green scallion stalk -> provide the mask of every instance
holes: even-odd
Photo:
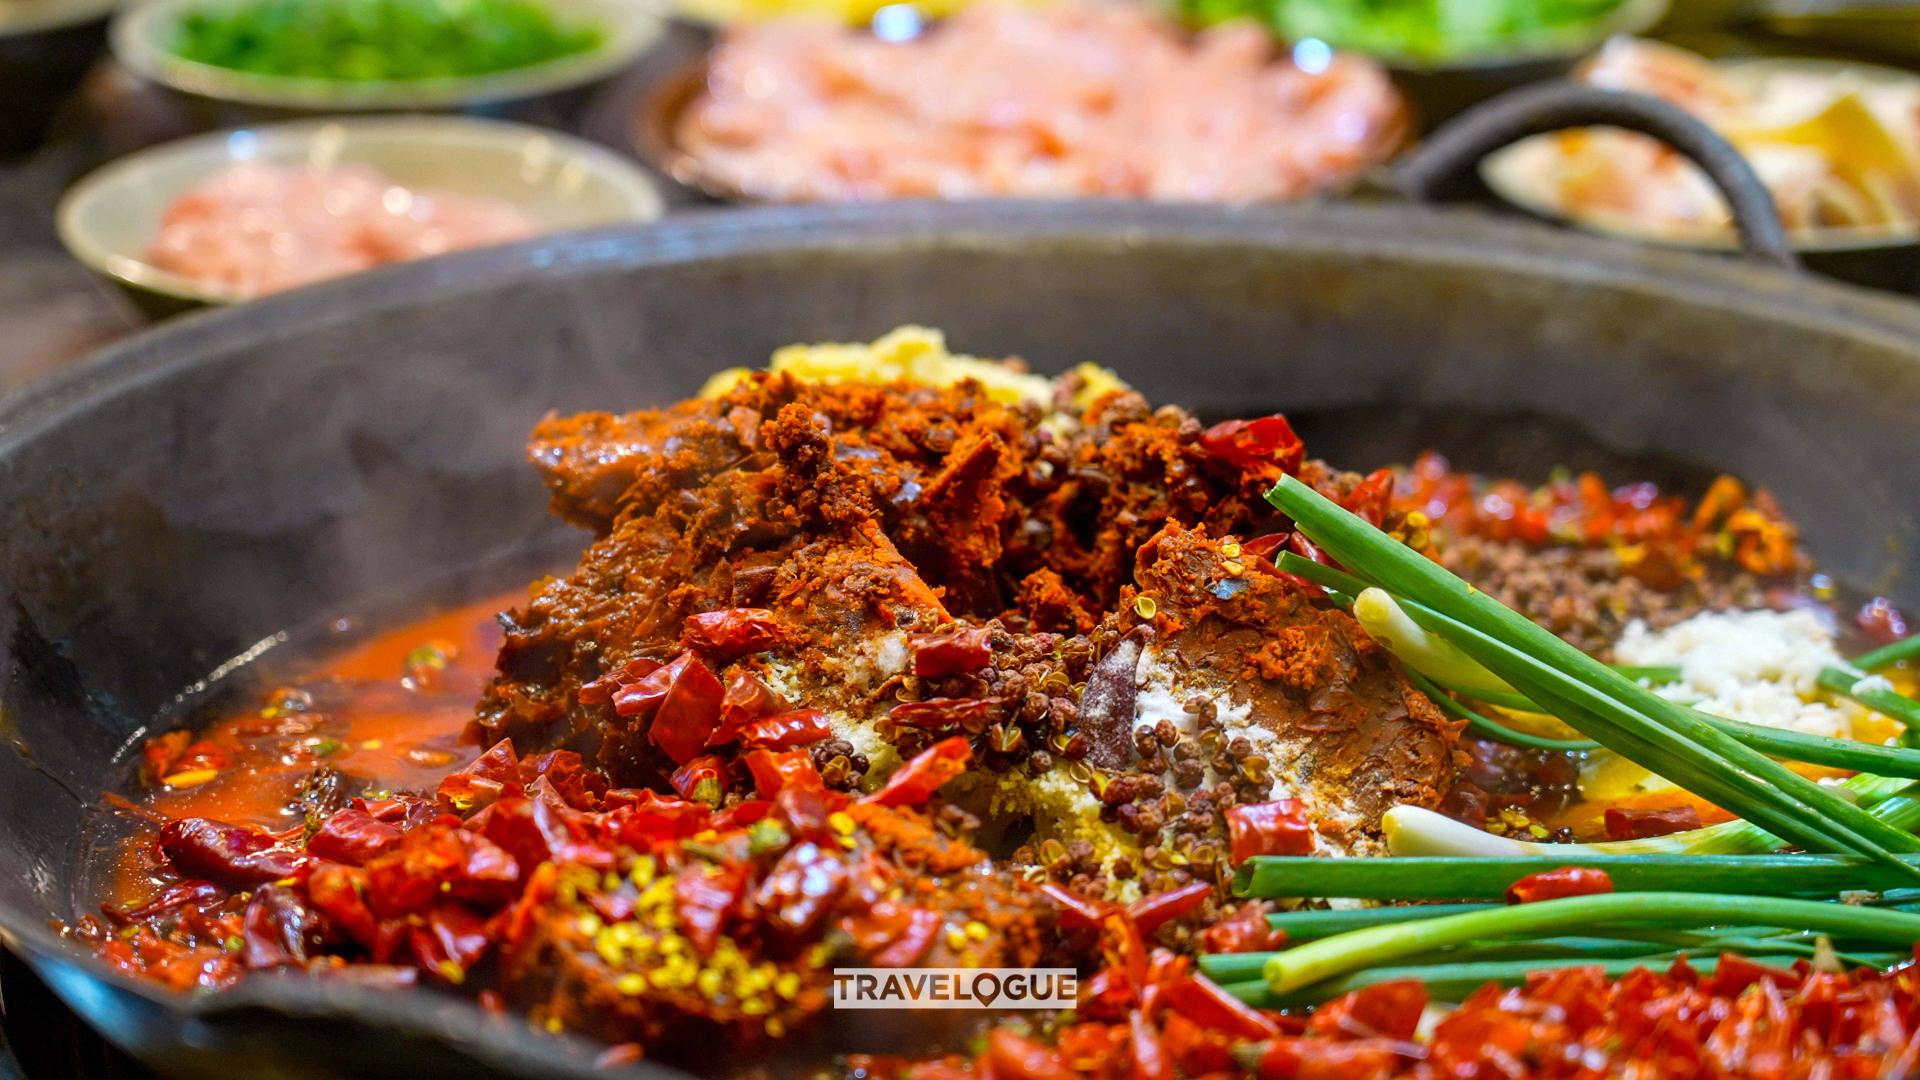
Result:
[[[1420,980],[1436,1002],[1460,1002],[1485,985],[1520,986],[1535,972],[1570,967],[1598,967],[1610,978],[1618,978],[1640,968],[1659,969],[1672,965],[1669,958],[1591,960],[1569,959],[1546,961],[1502,961],[1375,968],[1333,978],[1291,994],[1276,996],[1264,980],[1239,981],[1222,984],[1225,991],[1259,1008],[1287,1008],[1314,1005],[1371,985],[1406,979]],[[1757,954],[1746,957],[1756,962],[1785,969],[1798,957]],[[1865,955],[1865,964],[1884,968],[1900,961],[1906,954]],[[1690,967],[1710,976],[1717,967],[1717,956],[1689,960]]]
[[[1903,661],[1920,660],[1920,632],[1908,637],[1857,656],[1852,662],[1852,666],[1862,671],[1870,673],[1878,672]]]
[[[1443,709],[1490,738],[1511,744],[1553,751],[1591,751],[1601,744],[1588,740],[1555,739],[1519,731],[1435,693],[1433,685],[1509,711],[1547,715],[1546,709],[1513,689],[1439,635],[1426,633],[1383,589],[1367,588],[1354,600],[1352,611],[1367,633],[1401,660],[1410,679]],[[1920,778],[1920,751],[1757,726],[1691,709],[1693,715],[1760,752],[1776,758],[1880,775]],[[1855,679],[1834,668],[1821,675],[1822,685],[1833,692],[1896,710],[1905,708],[1920,718],[1920,704],[1883,690],[1853,691]],[[1653,667],[1614,668],[1630,678],[1678,677],[1678,669]],[[1320,566],[1287,552],[1280,564],[1293,573],[1314,572],[1288,561],[1286,556],[1312,567]]]
[[[1724,924],[1782,926],[1909,949],[1920,936],[1920,914],[1816,901],[1752,896],[1649,892],[1572,897],[1358,930],[1326,938],[1270,955],[1263,974],[1273,994],[1283,996],[1352,972],[1386,966],[1413,956],[1478,940],[1543,935],[1597,925],[1627,923],[1683,929]]]
[[[1439,686],[1411,667],[1406,667],[1405,673],[1409,681],[1420,690],[1444,712],[1467,722],[1470,728],[1487,737],[1507,744],[1560,752],[1582,752],[1597,749],[1600,744],[1587,740],[1563,740],[1534,735],[1507,727],[1465,706],[1450,696]]]
[[[1368,588],[1354,595],[1352,614],[1369,636],[1392,652],[1407,668],[1483,701],[1521,699],[1509,684],[1476,662],[1442,636],[1429,633],[1412,620],[1383,590]]]
[[[1599,691],[1589,683],[1477,629],[1420,605],[1413,605],[1416,617],[1433,621],[1479,660],[1508,668],[1507,676],[1528,696],[1576,729],[1675,783],[1805,848],[1826,851],[1850,851],[1892,859],[1889,846],[1853,827],[1862,814],[1849,803],[1791,773],[1702,723],[1692,723],[1693,730],[1677,731]],[[1793,784],[1772,782],[1775,771],[1791,777]],[[1894,840],[1912,845],[1912,836],[1895,833]],[[1712,747],[1692,738],[1703,729]],[[1749,759],[1761,762],[1764,767],[1749,767]]]
[[[1752,748],[1773,757],[1881,776],[1920,780],[1920,750],[1900,746],[1878,745],[1855,740],[1834,738],[1749,724],[1701,713],[1708,721]]]
[[[1293,944],[1369,926],[1431,918],[1500,906],[1496,904],[1462,903],[1368,907],[1344,910],[1312,909],[1275,913],[1268,917],[1269,926],[1285,933],[1289,943]]]
[[[1857,948],[1825,938],[1765,927],[1729,927],[1706,931],[1678,931],[1625,927],[1592,927],[1582,936],[1511,940],[1474,941],[1415,957],[1398,966],[1450,965],[1497,960],[1522,961],[1543,964],[1556,961],[1630,959],[1671,961],[1677,955],[1712,957],[1725,953],[1811,958],[1820,954],[1823,945],[1842,961],[1856,965],[1884,966],[1903,958],[1900,954]],[[1197,961],[1202,972],[1221,985],[1263,977],[1265,964],[1275,953],[1205,954]],[[1438,911],[1443,905],[1372,909],[1385,912]]]
[[[1544,853],[1501,857],[1395,857],[1380,859],[1330,859],[1305,856],[1255,856],[1237,868],[1232,888],[1237,896],[1261,898],[1330,897],[1384,900],[1470,900],[1503,898],[1510,885],[1531,875],[1567,867],[1584,867],[1606,871],[1617,893],[1650,892],[1736,893],[1757,896],[1834,895],[1848,891],[1880,891],[1901,886],[1909,875],[1862,856],[1805,854],[1745,855],[1560,853],[1550,850]],[[1920,856],[1906,856],[1903,861],[1920,867]]]
[[[1826,851],[1850,851],[1881,859],[1920,880],[1920,869],[1894,860],[1893,853],[1920,850],[1920,838],[1888,828],[1840,798],[1590,658],[1292,478],[1286,478],[1267,496],[1318,544],[1351,568],[1380,576],[1380,584],[1410,597],[1409,612],[1426,629],[1441,633],[1478,662],[1584,734],[1694,792],[1805,848]],[[1469,621],[1435,609],[1435,603]]]
[[[1920,840],[1878,822],[1850,803],[1774,762],[1591,658],[1320,495],[1308,486],[1288,476],[1267,497],[1324,549],[1352,569],[1378,577],[1380,584],[1430,608],[1437,604],[1462,618],[1439,612],[1441,625],[1428,625],[1510,684],[1592,738],[1780,836],[1814,850],[1854,851],[1900,867],[1920,881],[1920,870],[1893,859],[1894,853],[1920,851]]]
[[[1573,844],[1544,844],[1491,834],[1418,806],[1395,806],[1383,816],[1382,825],[1390,853],[1395,856],[1433,856],[1550,854],[1567,858],[1583,853],[1605,854],[1648,853],[1744,854],[1776,851],[1788,845],[1751,822],[1736,820],[1678,833],[1640,839]],[[1842,782],[1835,788],[1882,821],[1904,830],[1920,829],[1920,786],[1903,779],[1860,775]]]
[[[1889,689],[1861,686],[1862,681],[1871,678],[1864,670],[1851,670],[1828,666],[1817,675],[1817,683],[1823,689],[1835,695],[1855,702],[1898,721],[1910,728],[1920,728],[1920,702]]]

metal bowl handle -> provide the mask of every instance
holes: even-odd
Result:
[[[1699,166],[1728,202],[1743,248],[1748,255],[1796,271],[1800,266],[1768,189],[1736,147],[1703,122],[1674,105],[1649,95],[1606,90],[1564,82],[1517,89],[1472,109],[1442,127],[1388,172],[1386,186],[1416,201],[1433,201],[1456,196],[1476,184],[1475,166],[1488,155],[1524,138],[1571,128],[1608,125],[1635,131],[1660,140]]]

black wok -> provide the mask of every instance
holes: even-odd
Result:
[[[1045,371],[1093,358],[1114,366],[1151,397],[1226,416],[1284,408],[1303,418],[1316,452],[1361,467],[1437,443],[1467,464],[1540,476],[1555,462],[1679,480],[1726,468],[1770,486],[1803,524],[1809,546],[1841,581],[1911,603],[1920,598],[1920,483],[1913,418],[1920,415],[1920,307],[1759,266],[1607,243],[1534,226],[1404,206],[1312,206],[1240,212],[1124,205],[895,205],[862,208],[740,211],[471,254],[387,271],[187,320],[129,342],[0,407],[0,591],[0,736],[0,936],[111,1040],[178,1076],[587,1074],[592,1051],[489,1020],[453,997],[261,978],[223,996],[169,998],[112,975],[56,938],[47,921],[86,912],[82,824],[101,793],[126,779],[125,756],[144,728],[219,690],[195,682],[276,632],[460,567],[574,538],[549,520],[520,443],[542,411],[658,403],[690,393],[714,367],[757,361],[785,341],[863,338],[910,320],[946,328],[955,346],[986,354],[1021,353]]]

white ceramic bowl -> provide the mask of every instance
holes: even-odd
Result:
[[[1739,246],[1731,228],[1684,232],[1628,215],[1567,207],[1559,197],[1549,174],[1556,157],[1552,136],[1535,136],[1484,159],[1479,170],[1489,189],[1507,202],[1537,216],[1570,224],[1588,231],[1674,247],[1727,251]],[[1868,84],[1890,83],[1920,91],[1920,75],[1896,69],[1847,61],[1789,58],[1722,60],[1717,65],[1739,84],[1754,85],[1777,78],[1847,78]],[[1846,252],[1909,247],[1920,241],[1920,228],[1895,225],[1801,228],[1789,233],[1795,248],[1803,253]]]
[[[110,27],[110,44],[116,58],[134,73],[174,89],[207,98],[263,107],[317,112],[426,110],[471,106],[536,97],[589,84],[623,68],[664,33],[665,22],[647,0],[545,0],[558,19],[601,26],[606,38],[595,48],[534,65],[476,76],[392,81],[346,81],[249,73],[185,59],[172,52],[178,20],[187,12],[245,5],[252,0],[139,0],[122,10]],[[306,0],[310,3],[329,3],[337,0]]]
[[[507,201],[553,232],[653,219],[664,211],[658,188],[634,162],[594,144],[528,125],[461,117],[403,116],[345,118],[272,124],[195,137],[147,149],[106,166],[80,181],[63,197],[56,214],[60,236],[70,252],[84,264],[127,289],[150,311],[242,300],[153,265],[147,255],[166,208],[186,190],[232,164],[247,161],[317,167],[350,164],[371,166],[404,186]]]

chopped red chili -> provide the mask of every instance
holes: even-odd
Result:
[[[1230,994],[1203,975],[1193,974],[1164,988],[1164,998],[1170,1008],[1203,1027],[1238,1037],[1257,1040],[1275,1037],[1280,1034],[1279,1026],[1261,1012]]]
[[[940,677],[974,671],[987,667],[991,661],[990,632],[984,628],[972,628],[943,633],[909,635],[909,646],[912,653],[912,671],[919,677]]]
[[[739,738],[743,746],[785,750],[813,744],[831,737],[832,733],[824,713],[817,710],[797,710],[751,721],[741,729]]]
[[[308,840],[307,849],[311,854],[334,861],[358,866],[398,844],[402,837],[402,830],[394,825],[378,820],[363,810],[349,807],[332,814]]]
[[[1386,517],[1395,486],[1395,475],[1392,469],[1382,468],[1369,474],[1339,501],[1344,508],[1376,527],[1382,525]]]
[[[1399,979],[1376,984],[1351,993],[1326,1004],[1316,1011],[1309,1022],[1309,1031],[1315,1034],[1353,1038],[1382,1038],[1409,1040],[1413,1038],[1430,997],[1424,985],[1417,979]]]
[[[647,737],[679,765],[698,757],[719,724],[725,689],[711,670],[692,653],[683,653],[664,667],[616,693],[614,700],[616,711],[625,717],[654,713]]]
[[[735,608],[696,614],[688,617],[684,625],[683,636],[690,646],[723,661],[772,648],[779,640],[779,628],[771,611],[757,608]]]
[[[789,783],[802,782],[818,785],[822,783],[816,766],[807,750],[803,749],[780,751],[758,748],[746,752],[744,759],[761,798],[771,799]]]
[[[1204,881],[1196,881],[1180,887],[1145,897],[1130,904],[1125,910],[1141,933],[1150,934],[1162,925],[1200,910],[1213,892],[1212,883]]]
[[[712,807],[717,807],[726,794],[725,763],[718,755],[706,755],[694,759],[680,766],[670,777],[671,787],[683,798]]]
[[[992,1068],[995,1080],[1076,1080],[1078,1073],[1065,1064],[1054,1049],[1002,1027],[994,1029],[988,1036],[986,1057]]]
[[[883,949],[874,955],[872,962],[875,967],[906,967],[917,963],[933,945],[944,925],[943,917],[936,911],[923,908],[913,908],[906,913],[904,927]]]
[[[204,878],[232,888],[250,888],[292,876],[305,861],[305,856],[266,832],[204,818],[185,818],[167,822],[160,830],[158,846],[171,865],[186,875]]]
[[[1610,877],[1604,870],[1588,867],[1564,867],[1531,875],[1513,883],[1506,892],[1507,904],[1519,904],[1571,897],[1609,893],[1614,890]]]
[[[1689,804],[1672,807],[1653,809],[1639,809],[1611,807],[1606,810],[1604,816],[1606,835],[1612,840],[1625,840],[1640,839],[1699,829],[1703,824],[1697,809]]]
[[[1297,799],[1283,799],[1265,803],[1235,806],[1225,812],[1229,835],[1231,861],[1236,865],[1252,857],[1262,855],[1310,855],[1317,847],[1317,837],[1306,816],[1304,804]]]
[[[707,746],[718,746],[735,740],[744,726],[750,721],[788,711],[790,706],[757,676],[749,671],[738,671],[728,680],[721,705],[720,722],[708,740]]]
[[[971,755],[971,745],[963,738],[953,737],[941,741],[921,752],[894,772],[880,789],[861,801],[892,807],[918,805],[926,802],[945,784],[965,772]]]
[[[1112,904],[1082,896],[1052,882],[1045,882],[1037,888],[1059,907],[1059,923],[1066,929],[1092,929],[1100,926],[1112,909]]]
[[[956,729],[976,735],[1002,716],[1003,710],[1000,700],[989,698],[934,698],[920,701],[902,703],[893,707],[889,715],[894,722],[927,730]]]
[[[1175,1080],[1175,1070],[1159,1031],[1142,1010],[1133,1010],[1129,1016],[1131,1043],[1132,1080]]]
[[[1231,915],[1205,928],[1200,935],[1203,951],[1217,953],[1242,953],[1272,951],[1285,942],[1286,934],[1272,928],[1263,906],[1257,902],[1248,902]]]
[[[631,660],[597,679],[582,685],[577,696],[581,704],[601,704],[611,701],[617,691],[657,671],[662,665],[657,661],[642,656]]]
[[[1305,446],[1283,414],[1273,414],[1259,419],[1225,421],[1207,429],[1200,438],[1200,447],[1213,456],[1243,467],[1271,466],[1289,474],[1297,471],[1305,456]]]

